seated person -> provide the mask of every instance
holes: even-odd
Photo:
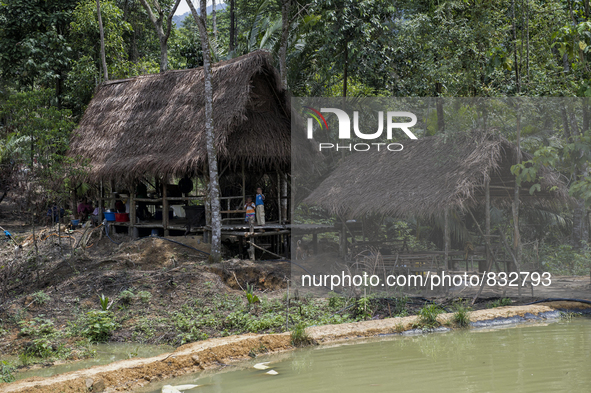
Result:
[[[91,222],[94,226],[98,226],[100,223],[100,214],[99,208],[97,203],[97,206],[93,211],[90,217],[91,221]],[[105,211],[104,207],[104,203],[103,206],[103,212]]]
[[[126,205],[121,200],[117,200],[115,204],[115,208],[116,212],[121,213],[125,213],[126,211]]]
[[[84,221],[88,220],[89,216],[93,211],[94,210],[92,205],[89,201],[88,203],[87,197],[83,198],[81,203],[78,205],[77,212],[80,217],[82,221]]]

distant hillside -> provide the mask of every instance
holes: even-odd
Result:
[[[181,15],[175,15],[173,16],[173,20],[175,23],[177,27],[181,27],[183,22],[186,17],[190,15],[190,14],[191,13],[187,12]],[[217,3],[216,6],[216,11],[224,10],[226,8],[226,4],[224,3]],[[212,10],[212,6],[208,6],[207,9],[207,14],[210,15]],[[197,12],[199,13],[199,8],[197,8]]]

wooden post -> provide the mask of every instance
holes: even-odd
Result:
[[[249,242],[250,242],[249,247],[249,259],[253,261],[255,261],[255,237],[252,237]]]
[[[279,170],[277,173],[277,195],[278,201],[277,199],[278,205],[278,223],[281,224],[282,222],[282,215],[281,196],[281,178]]]
[[[114,197],[115,189],[115,185],[113,180],[110,180],[110,203],[109,209],[115,210],[115,204],[116,200]]]
[[[135,228],[136,220],[136,209],[135,194],[135,190],[130,190],[129,200],[130,206],[129,218],[130,218],[129,234],[132,238],[136,238]]]
[[[452,270],[453,266],[453,262],[449,258],[450,241],[449,224],[449,208],[446,207],[444,211],[444,262],[445,266],[448,270],[448,271]]]
[[[490,230],[491,223],[490,210],[490,179],[487,179],[485,183],[485,235],[488,241],[487,240],[485,244],[486,256],[486,263],[480,263],[479,270],[483,272],[487,265],[488,266],[491,260],[491,254],[492,250],[490,248],[491,233]]]
[[[163,178],[162,191],[162,223],[164,230],[164,236],[168,236],[169,235],[168,226],[168,213],[169,207],[167,197],[167,180]]]
[[[99,198],[98,202],[99,204],[98,209],[99,215],[98,215],[100,222],[102,222],[104,218],[104,210],[103,206],[104,200],[103,201],[104,193],[103,186],[103,182],[101,179],[100,184]]]
[[[241,207],[243,207],[246,203],[246,199],[245,180],[245,162],[243,157],[242,160],[241,170],[242,182],[242,200]]]
[[[312,243],[313,248],[313,252],[314,256],[318,254],[318,235],[319,234],[315,233],[313,235],[313,245]]]
[[[341,218],[341,227],[339,241],[339,256],[343,258],[346,256],[347,250],[347,236],[344,218]]]
[[[287,174],[282,174],[281,195],[281,208],[283,221],[287,223],[289,221],[288,214],[288,187]]]

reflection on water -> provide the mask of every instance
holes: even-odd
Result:
[[[524,325],[501,329],[456,331],[444,334],[434,334],[419,336],[399,336],[370,340],[350,345],[320,346],[278,355],[260,356],[255,360],[229,367],[224,370],[190,375],[149,385],[137,391],[159,393],[163,385],[198,384],[203,386],[186,392],[239,392],[243,393],[286,392],[450,392],[523,392],[527,393],[552,392],[591,392],[591,319],[580,317],[568,322],[558,322],[545,325]],[[270,361],[269,366],[280,374],[274,376],[266,375],[264,371],[253,369],[254,363]]]
[[[173,347],[162,345],[152,345],[121,343],[110,343],[106,344],[98,344],[91,347],[97,352],[95,357],[79,361],[38,369],[29,370],[16,373],[15,375],[17,379],[22,379],[35,376],[40,377],[46,377],[58,374],[90,367],[94,366],[107,364],[132,357],[149,357],[156,356],[160,354],[173,351]]]

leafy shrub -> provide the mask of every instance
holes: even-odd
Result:
[[[452,320],[455,325],[459,327],[466,327],[471,323],[469,313],[471,308],[461,303],[456,306],[456,310],[454,314],[453,315]]]
[[[371,296],[363,296],[358,299],[356,303],[357,311],[358,318],[361,320],[365,320],[370,318],[372,317],[371,304],[372,300]]]
[[[306,325],[300,322],[296,325],[294,329],[291,333],[291,342],[293,346],[299,347],[309,345],[313,342],[311,338],[306,331]]]
[[[114,315],[109,311],[102,311],[94,310],[87,313],[85,324],[81,332],[81,336],[89,338],[92,342],[106,342],[112,333],[118,326],[114,319]]]
[[[347,302],[347,300],[345,297],[333,292],[330,292],[328,300],[328,307],[334,310],[338,310],[346,306]]]
[[[53,321],[37,317],[32,320],[19,322],[20,328],[19,335],[33,338],[25,347],[24,355],[42,358],[46,358],[59,355],[65,351],[63,345],[54,344],[61,334],[56,330]]]
[[[125,290],[121,292],[118,297],[119,301],[124,304],[131,304],[135,299],[135,295],[132,291],[128,290]]]
[[[192,327],[189,332],[179,334],[177,337],[179,341],[179,344],[182,345],[189,342],[199,341],[204,340],[208,338],[208,335],[204,332],[195,327]]]
[[[250,311],[251,306],[257,303],[261,303],[259,297],[255,294],[254,293],[254,286],[252,286],[247,283],[246,285],[247,287],[245,294],[248,303],[248,307]]]
[[[438,305],[434,304],[425,304],[421,309],[418,314],[419,318],[418,322],[420,327],[431,329],[439,326],[440,324],[437,318],[438,315],[444,312]]]
[[[36,304],[43,305],[47,303],[52,299],[49,295],[42,291],[39,291],[32,294],[33,300]]]
[[[99,297],[100,304],[103,311],[107,311],[110,307],[109,302],[110,299],[106,296],[103,294],[102,293]]]
[[[16,368],[11,362],[5,361],[0,361],[0,382],[6,382],[4,383],[13,382],[15,379],[14,372]]]
[[[492,302],[488,305],[488,308],[493,308],[507,306],[512,304],[512,300],[509,298],[501,298],[503,299],[498,299]]]
[[[39,317],[36,317],[29,321],[19,321],[20,330],[19,335],[24,336],[36,337],[47,336],[55,334],[57,331],[55,328],[53,321]]]
[[[150,292],[146,291],[140,291],[139,293],[138,291],[137,298],[143,303],[149,303],[152,297],[152,295]]]

